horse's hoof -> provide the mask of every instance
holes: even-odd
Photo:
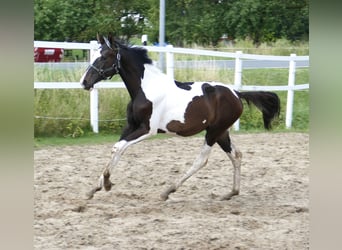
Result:
[[[214,193],[212,193],[208,196],[212,199],[216,199],[220,196]]]
[[[239,191],[233,191],[225,195],[224,195],[219,199],[222,201],[229,200],[234,196],[235,196],[239,194]]]
[[[168,197],[169,194],[165,192],[160,195],[160,199],[163,201],[165,201],[169,198]]]
[[[170,193],[172,193],[176,191],[176,187],[173,185],[170,187],[164,192],[160,195],[160,198],[164,201],[166,201],[168,198]]]
[[[95,193],[101,190],[103,188],[99,187],[95,187],[97,188],[94,188],[90,191],[87,193],[86,194],[87,199],[89,200],[93,198]]]
[[[92,190],[86,193],[86,199],[89,200],[93,198],[94,196],[95,191],[96,193],[95,189],[92,189]]]
[[[230,200],[233,196],[234,195],[228,194],[226,195],[221,196],[219,200],[222,201]]]
[[[112,187],[113,183],[109,180],[105,180],[104,185],[104,187],[106,191],[110,191]]]
[[[86,199],[89,200],[93,198],[94,196],[93,192],[89,192],[87,193],[86,194]]]

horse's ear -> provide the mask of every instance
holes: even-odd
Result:
[[[101,45],[105,43],[105,41],[103,37],[104,36],[99,35],[99,33],[97,33],[97,39],[98,41]]]
[[[115,38],[113,34],[113,33],[110,32],[108,35],[108,40],[109,42],[112,46],[112,48],[118,48]]]
[[[112,47],[111,42],[107,39],[109,38],[103,37],[104,41],[106,44],[108,48],[112,49]]]
[[[114,38],[111,32],[108,34],[108,39],[111,45],[112,43],[113,45],[114,39]]]

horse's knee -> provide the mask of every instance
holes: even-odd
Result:
[[[242,152],[238,150],[236,151],[235,152],[235,158],[239,159],[241,162],[242,156]]]
[[[121,151],[127,143],[127,141],[126,140],[122,140],[118,142],[113,145],[111,152],[114,154],[115,154]]]

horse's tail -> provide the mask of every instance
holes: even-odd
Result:
[[[236,91],[237,95],[242,99],[246,100],[247,104],[250,105],[250,101],[252,103],[262,112],[263,116],[264,125],[265,129],[270,129],[271,127],[271,121],[275,118],[279,116],[280,110],[280,100],[277,94],[276,94],[272,92],[262,91],[258,91],[240,92]]]

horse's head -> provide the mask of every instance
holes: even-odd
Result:
[[[102,80],[111,79],[114,75],[119,73],[120,63],[120,58],[119,47],[115,43],[111,35],[108,36],[108,39],[102,36],[97,35],[98,42],[101,44],[101,49],[100,53],[101,55],[97,58],[94,61],[88,68],[82,77],[80,81],[84,89],[88,90],[92,89],[94,85],[98,82]]]

